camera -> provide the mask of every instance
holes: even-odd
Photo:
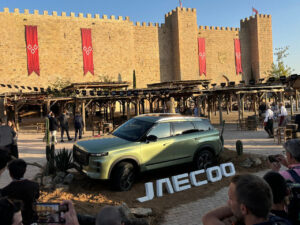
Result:
[[[278,155],[269,155],[268,158],[269,162],[273,163],[274,162],[279,162],[278,158],[277,160]]]
[[[62,217],[62,213],[68,211],[68,205],[62,205],[59,203],[36,203],[35,205],[35,209],[37,216],[37,221],[36,221],[38,224],[43,223],[65,223],[65,219]]]

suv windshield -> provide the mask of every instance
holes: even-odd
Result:
[[[148,130],[152,127],[154,123],[148,122],[146,121],[133,118],[134,119],[129,120],[122,125],[113,132],[113,135],[131,141],[137,141],[142,137],[143,137]]]

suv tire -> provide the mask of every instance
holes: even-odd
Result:
[[[134,164],[132,164],[128,162],[120,162],[113,171],[112,178],[112,184],[114,189],[120,191],[126,191],[130,190],[135,180],[136,175],[136,171],[133,165]]]
[[[210,167],[211,167],[214,162],[214,155],[211,151],[207,150],[200,150],[196,155],[195,159],[194,160],[196,169],[200,170],[201,169],[206,169]]]

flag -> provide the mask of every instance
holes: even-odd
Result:
[[[82,39],[82,43],[83,59],[84,75],[89,71],[90,73],[94,75],[93,55],[92,40],[91,33],[91,29],[89,29],[81,28]]]
[[[37,30],[37,26],[25,26],[26,30],[26,45],[27,53],[28,71],[28,75],[29,75],[33,72],[34,72],[38,75],[40,75],[39,58],[38,48],[39,49],[38,43]]]
[[[235,52],[236,68],[236,74],[239,75],[241,73],[243,73],[242,67],[241,52],[240,40],[238,39],[234,39]]]
[[[258,14],[258,10],[256,10],[256,9],[252,7],[252,11],[257,15]]]
[[[199,71],[200,77],[203,73],[206,77],[206,61],[205,44],[205,38],[198,38],[198,51],[199,67]]]
[[[180,7],[183,8],[182,1],[183,0],[179,0]]]

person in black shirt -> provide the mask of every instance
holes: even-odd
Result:
[[[67,110],[66,110],[60,115],[59,119],[61,131],[61,142],[64,142],[63,137],[65,130],[67,135],[69,141],[73,140],[71,139],[73,138],[70,138],[69,134],[69,130],[68,119]]]
[[[12,199],[21,200],[24,206],[22,210],[23,224],[28,225],[34,222],[36,215],[33,209],[33,205],[39,197],[39,186],[37,183],[23,178],[24,174],[25,174],[27,165],[25,161],[21,159],[16,159],[9,164],[8,167],[10,175],[13,180],[12,182],[1,190],[1,195]]]
[[[53,112],[50,112],[49,123],[49,130],[51,134],[51,143],[55,143],[56,144],[57,142],[56,135],[58,127],[58,123]]]
[[[271,188],[273,195],[273,202],[271,210],[271,212],[275,215],[289,220],[288,215],[285,210],[286,205],[285,203],[285,199],[288,195],[289,193],[285,179],[278,173],[276,172],[271,171],[264,175],[263,179],[268,183]]]
[[[74,119],[75,136],[75,142],[77,139],[78,131],[79,133],[79,139],[83,138],[82,137],[82,130],[84,125],[82,116],[81,116],[79,112],[77,112]]]
[[[2,122],[1,117],[0,120],[0,125],[1,123],[0,130],[0,149],[3,150],[7,151],[10,155],[12,155],[12,151],[11,153],[13,142],[14,144],[14,138],[16,135],[15,131],[9,126]]]

